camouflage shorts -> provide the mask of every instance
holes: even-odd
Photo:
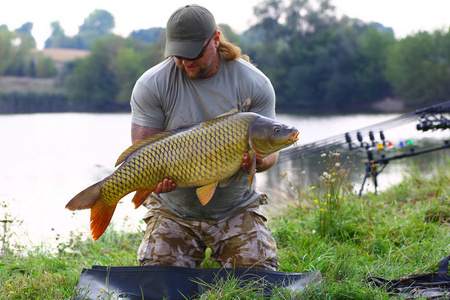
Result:
[[[272,270],[276,270],[278,264],[277,249],[275,241],[264,223],[266,219],[259,210],[258,205],[253,205],[242,210],[227,219],[218,221],[204,221],[186,220],[178,217],[162,207],[161,202],[154,197],[150,197],[147,207],[151,207],[151,214],[146,216],[145,220],[147,224],[145,235],[138,251],[138,258],[140,265],[169,265],[194,268],[199,267],[204,258],[207,247],[211,248],[211,259],[219,263],[222,267],[233,268],[256,268]]]

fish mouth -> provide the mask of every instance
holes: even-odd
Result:
[[[298,137],[300,132],[298,131],[297,131],[291,135],[291,141],[293,145],[294,143],[294,146],[299,139]]]

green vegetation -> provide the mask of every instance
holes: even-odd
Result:
[[[262,0],[254,10],[256,23],[242,34],[237,34],[226,24],[219,24],[226,36],[240,47],[271,80],[277,93],[277,105],[279,110],[312,108],[349,110],[366,109],[375,102],[390,98],[398,99],[414,108],[447,100],[450,84],[450,59],[449,55],[450,31],[442,29],[431,32],[419,32],[398,41],[393,30],[378,23],[368,23],[345,16],[338,18],[335,7],[327,0],[288,1],[278,0]],[[111,33],[115,25],[114,17],[106,10],[95,10],[85,19],[74,37],[67,36],[58,21],[51,23],[52,33],[46,43],[45,48],[85,49],[90,51],[90,55],[57,68],[48,57],[33,52],[35,41],[31,34],[32,24],[27,22],[20,28],[10,32],[5,25],[0,26],[0,76],[56,77],[63,86],[69,103],[68,110],[100,111],[112,111],[130,108],[123,104],[128,102],[134,82],[146,70],[164,59],[162,50],[165,42],[165,28],[136,29],[126,38]]]
[[[418,172],[405,178],[403,182],[378,195],[370,193],[359,198],[356,193],[346,189],[346,171],[336,159],[336,153],[330,153],[327,158],[328,170],[319,178],[317,186],[312,186],[309,191],[298,190],[301,201],[296,208],[292,208],[273,221],[272,230],[280,249],[280,270],[288,272],[321,270],[325,280],[321,288],[312,291],[304,298],[317,299],[387,299],[385,292],[373,288],[364,280],[364,276],[368,275],[391,279],[412,274],[435,272],[440,260],[450,253],[450,212],[448,208],[450,203],[450,174],[448,164],[434,171],[432,177],[426,178]]]
[[[435,272],[439,261],[450,253],[450,176],[449,159],[445,165],[437,167],[429,172],[416,173],[406,177],[403,182],[377,195],[370,193],[359,199],[348,183],[348,168],[338,153],[328,153],[323,155],[326,170],[312,187],[297,190],[296,205],[288,207],[280,215],[272,216],[269,226],[279,246],[279,271],[290,272],[309,272],[320,269],[323,277],[323,283],[300,292],[289,291],[275,288],[271,299],[388,299],[389,295],[381,289],[373,287],[363,278],[368,275],[391,279],[411,274]],[[77,280],[83,267],[89,268],[93,265],[136,265],[136,253],[142,234],[118,232],[111,228],[96,242],[73,235],[69,242],[61,243],[51,251],[42,246],[31,249],[7,242],[9,235],[13,234],[15,223],[5,223],[6,232],[2,238],[3,246],[0,256],[0,299],[70,299],[74,297]],[[256,281],[242,288],[237,279],[220,280],[213,285],[203,284],[208,290],[200,299],[262,299],[261,293],[264,283]],[[208,258],[205,262],[206,267],[215,266]]]
[[[55,76],[57,71],[53,61],[46,57],[34,51],[36,47],[36,43],[31,33],[32,27],[33,27],[32,23],[25,23],[23,26],[11,33],[7,28],[0,26],[0,76],[17,76],[46,78]]]
[[[141,233],[131,233],[117,232],[112,228],[106,231],[100,242],[95,242],[89,239],[85,240],[72,232],[70,242],[60,244],[54,249],[49,249],[42,245],[31,249],[21,245],[12,245],[7,242],[7,246],[0,255],[0,299],[73,299],[75,295],[75,289],[82,267],[88,268],[94,265],[136,265],[136,253],[141,237]],[[8,240],[8,235],[12,232],[8,232],[2,238],[3,243]],[[15,223],[11,223],[10,230],[14,230]]]
[[[50,37],[46,40],[45,45],[46,48],[60,48],[83,49],[90,49],[95,41],[99,38],[103,37],[111,33],[115,25],[114,17],[108,11],[100,9],[96,9],[87,17],[79,28],[78,34],[73,37],[66,36],[64,30],[57,21],[51,23],[52,32]]]

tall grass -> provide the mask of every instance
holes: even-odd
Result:
[[[323,163],[327,169],[309,189],[298,189],[297,204],[287,208],[280,214],[271,217],[269,225],[279,247],[279,271],[290,272],[309,272],[320,269],[323,277],[322,284],[299,291],[284,290],[275,287],[268,299],[391,299],[386,291],[372,286],[365,279],[369,275],[392,279],[411,274],[435,272],[439,261],[450,253],[450,160],[443,166],[435,167],[432,177],[421,175],[429,171],[417,172],[404,178],[403,182],[379,194],[367,193],[360,198],[353,192],[348,180],[351,163],[334,152],[323,155]],[[0,253],[0,299],[73,299],[78,278],[82,268],[94,265],[137,265],[136,253],[142,234],[119,232],[109,228],[96,243],[73,235],[69,242],[60,244],[54,252],[43,251],[43,246],[30,249],[16,249],[15,245],[7,244],[8,251]],[[238,279],[230,278],[210,284],[199,282],[206,289],[199,299],[263,299],[264,282],[256,281],[243,286]],[[215,266],[208,258],[205,266]],[[115,299],[110,294],[103,299]],[[14,232],[14,228],[10,227],[10,233]]]
[[[341,154],[337,151],[332,151],[328,153],[322,153],[323,164],[326,169],[318,179],[317,189],[314,185],[311,188],[314,196],[313,205],[315,208],[315,218],[318,225],[318,231],[322,238],[331,233],[335,228],[340,226],[340,223],[344,216],[340,215],[343,213],[343,203],[347,198],[347,202],[350,197],[354,197],[353,191],[353,187],[349,179],[351,169],[346,166],[352,162],[347,158],[343,163],[342,161]]]

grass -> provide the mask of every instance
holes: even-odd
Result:
[[[22,246],[10,246],[14,248],[0,256],[0,299],[75,299],[75,288],[82,268],[88,268],[94,265],[136,265],[136,251],[141,239],[140,234],[117,232],[112,229],[107,230],[99,243],[89,240],[82,240],[75,234],[68,243],[60,244],[52,251],[44,250],[45,246],[36,247],[30,250],[26,249]]]
[[[281,215],[272,217],[269,226],[278,244],[280,266],[278,271],[291,272],[309,272],[320,269],[323,277],[323,284],[298,292],[289,291],[275,288],[268,299],[392,299],[384,290],[371,286],[364,278],[369,275],[392,279],[412,274],[436,272],[439,260],[450,254],[450,167],[446,166],[435,167],[432,177],[429,172],[417,172],[405,178],[403,182],[377,195],[370,192],[359,199],[348,185],[345,164],[337,161],[338,156],[330,153],[323,157],[327,162],[328,170],[315,185],[305,189],[298,189],[297,204],[286,208]],[[45,251],[43,246],[27,249],[17,245],[8,244],[7,249],[0,253],[0,299],[73,299],[78,278],[83,267],[88,268],[94,265],[137,265],[136,252],[141,239],[141,233],[118,232],[111,228],[96,242],[82,239],[74,235],[69,243],[62,243],[53,251]],[[262,292],[265,283],[256,281],[243,286],[235,279],[219,280],[210,285],[203,283],[205,290],[199,299],[263,299]],[[204,265],[214,266],[208,259]],[[14,224],[9,224],[11,233],[14,229]]]

